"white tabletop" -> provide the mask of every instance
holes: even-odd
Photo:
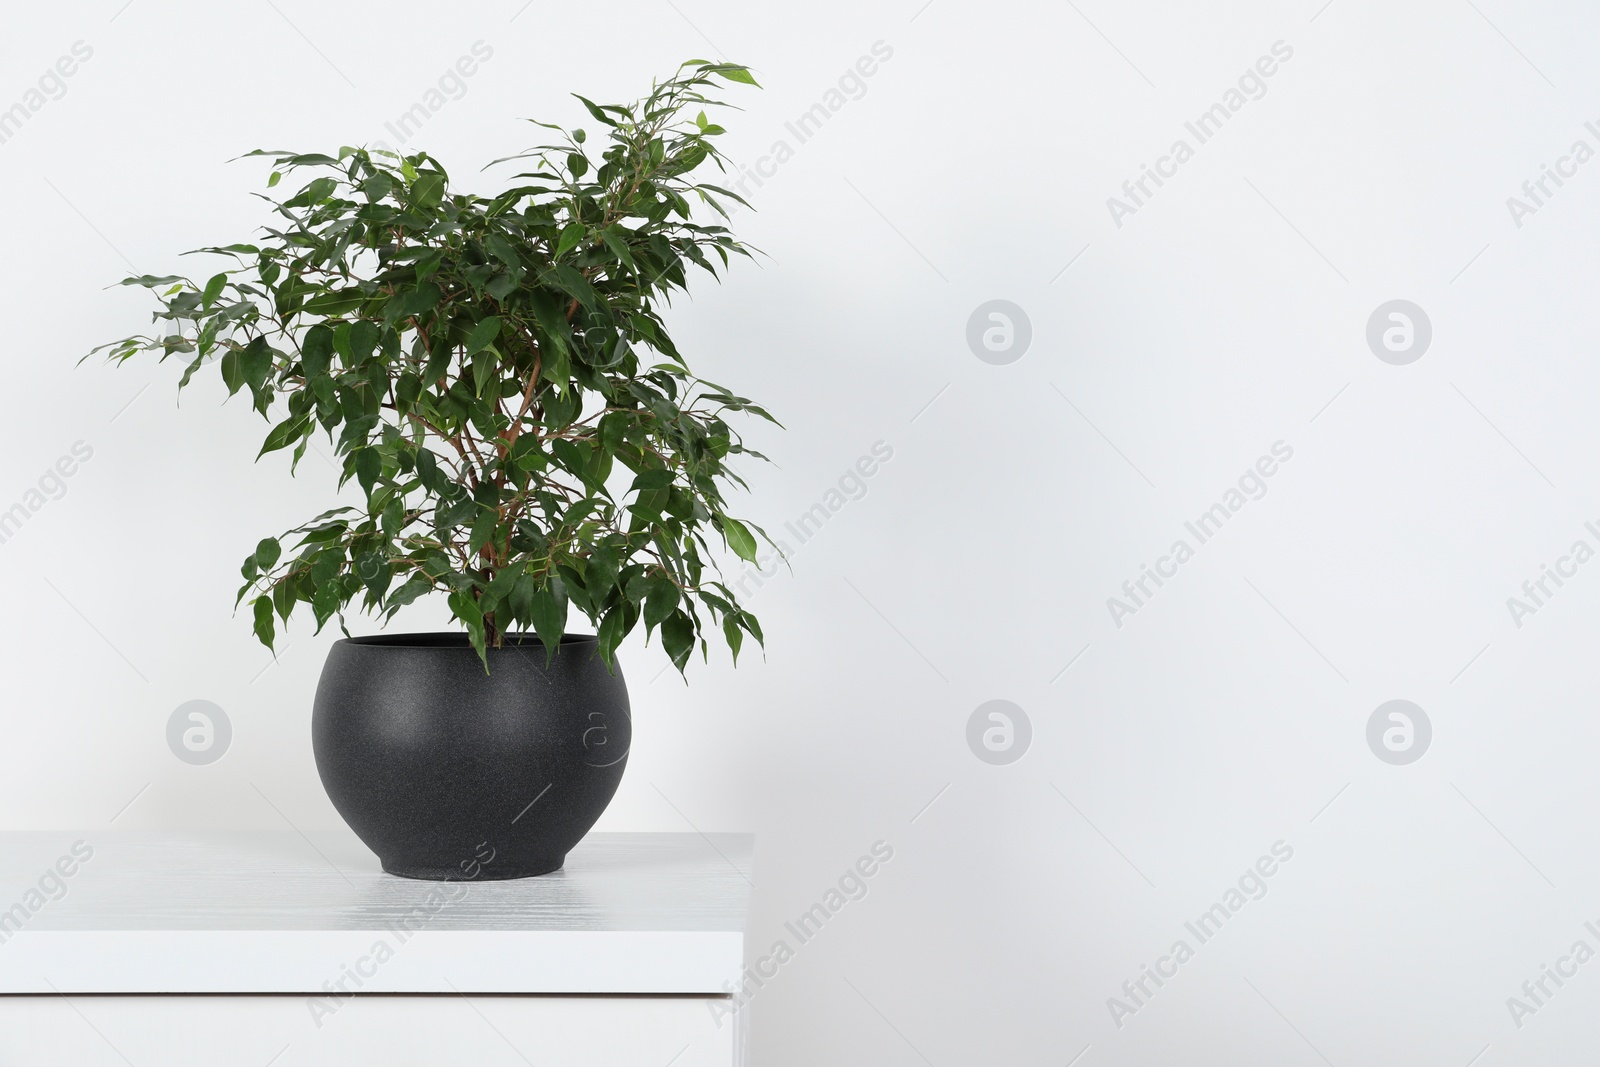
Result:
[[[503,881],[422,882],[382,874],[375,857],[350,834],[248,833],[30,833],[0,833],[0,993],[275,993],[377,992],[590,993],[724,993],[724,982],[738,983],[751,887],[753,839],[746,835],[592,834],[570,853],[565,870],[537,878]]]

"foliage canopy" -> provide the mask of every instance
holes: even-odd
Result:
[[[95,350],[120,363],[144,351],[189,359],[180,388],[205,366],[217,364],[230,395],[244,391],[271,426],[259,454],[289,450],[292,470],[320,431],[366,499],[364,508],[338,507],[280,536],[264,538],[245,561],[237,603],[249,600],[257,637],[271,648],[279,621],[308,606],[319,629],[355,604],[384,620],[429,592],[440,591],[481,656],[514,633],[533,631],[553,656],[573,606],[592,622],[608,667],[621,640],[642,620],[680,670],[718,627],[736,660],[746,634],[762,641],[760,626],[720,577],[713,540],[754,561],[760,529],[728,515],[724,489],[745,484],[728,461],[753,453],[724,417],[741,412],[772,420],[757,404],[692,374],[667,329],[661,310],[697,266],[713,275],[750,251],[722,225],[737,194],[694,177],[703,165],[725,166],[713,139],[725,131],[706,116],[716,81],[756,84],[743,66],[692,60],[631,105],[599,105],[579,96],[604,138],[539,122],[558,137],[511,159],[530,168],[492,198],[459,192],[433,157],[344,148],[336,156],[257,150],[273,162],[269,189],[286,177],[310,179],[284,200],[268,198],[280,218],[259,241],[197,250],[232,260],[202,284],[180,276],[127,278],[158,296],[155,336],[135,336]],[[696,221],[695,205],[709,207],[717,221]]]

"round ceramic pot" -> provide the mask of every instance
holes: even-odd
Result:
[[[545,646],[535,638],[507,636],[505,648],[488,650],[488,671],[462,633],[366,636],[338,641],[329,653],[316,694],[313,717],[314,752],[319,775],[336,809],[391,874],[433,880],[505,879],[538,875],[561,869],[568,851],[592,828],[619,786],[631,740],[630,706],[621,671],[607,672],[593,636],[567,635],[548,664]]]

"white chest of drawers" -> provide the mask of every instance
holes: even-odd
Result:
[[[594,834],[573,850],[563,871],[531,880],[423,883],[381,874],[376,859],[347,834],[0,833],[0,1067],[70,1064],[74,1067],[301,1067],[432,1064],[711,1067],[744,1064],[744,1018],[728,995],[741,981],[753,844],[746,835]]]

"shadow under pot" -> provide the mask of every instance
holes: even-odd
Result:
[[[548,665],[545,646],[531,635],[507,635],[504,648],[488,650],[488,672],[463,633],[437,633],[350,638],[333,644],[315,696],[312,730],[316,764],[324,787],[338,812],[392,875],[433,880],[510,879],[560,870],[568,851],[592,828],[619,788],[631,740],[630,705],[621,669],[608,673],[593,636],[567,634]]]

